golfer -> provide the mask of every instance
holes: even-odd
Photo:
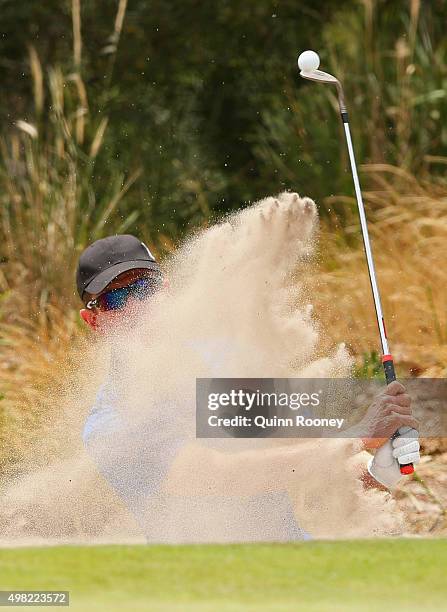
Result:
[[[131,511],[149,541],[165,541],[170,519],[184,529],[186,539],[201,540],[200,534],[216,533],[216,522],[221,522],[225,532],[232,539],[283,541],[305,539],[309,537],[297,524],[283,478],[283,455],[276,449],[253,450],[231,455],[219,453],[224,456],[220,463],[214,461],[215,450],[204,448],[200,466],[217,465],[214,483],[230,483],[232,495],[241,486],[241,497],[237,505],[229,502],[225,492],[215,495],[191,496],[176,516],[171,516],[163,496],[163,485],[175,460],[186,449],[187,441],[178,436],[168,441],[169,421],[175,418],[175,411],[148,411],[148,422],[135,424],[126,419],[126,409],[121,405],[117,385],[121,373],[111,363],[109,376],[98,392],[95,404],[86,419],[83,434],[84,444],[101,472]],[[94,242],[80,255],[76,279],[78,293],[84,305],[80,314],[85,323],[100,333],[106,333],[114,326],[121,325],[135,313],[135,307],[150,298],[164,284],[161,269],[147,246],[133,235],[114,235]],[[411,411],[411,400],[400,383],[394,380],[372,403],[366,414],[370,439],[363,441],[366,449],[382,444],[370,460],[364,478],[365,485],[393,489],[401,477],[399,464],[417,463],[419,459],[418,424]],[[243,464],[245,473],[253,473],[253,483],[238,484],[239,467]],[[404,436],[389,440],[393,433],[403,425],[412,429]],[[192,524],[182,524],[182,516],[197,516]],[[154,521],[154,516],[163,517],[163,521]],[[276,475],[272,486],[272,473]]]

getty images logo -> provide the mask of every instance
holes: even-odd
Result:
[[[266,407],[287,407],[291,410],[298,410],[301,408],[318,407],[320,404],[320,395],[322,391],[311,393],[289,393],[261,392],[260,390],[252,391],[244,389],[233,389],[225,393],[208,393],[208,410],[215,411],[222,407],[229,407],[238,408],[246,411],[250,411],[255,408]]]

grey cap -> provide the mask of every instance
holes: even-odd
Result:
[[[161,273],[160,267],[147,246],[133,235],[124,234],[111,236],[97,240],[85,249],[79,259],[76,277],[77,290],[81,299],[86,291],[90,294],[96,294],[102,291],[120,274],[129,270],[140,268],[150,269]]]

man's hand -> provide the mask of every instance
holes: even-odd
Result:
[[[398,429],[405,426],[413,429],[418,430],[419,424],[417,420],[413,417],[411,409],[411,398],[405,391],[405,387],[397,381],[393,381],[379,394],[374,399],[365,416],[356,428],[359,429],[365,448],[369,449],[381,447],[388,441]]]
[[[411,463],[416,464],[420,460],[418,435],[419,422],[412,416],[411,405],[411,398],[405,391],[405,387],[397,381],[393,381],[379,394],[375,398],[358,427],[365,447],[369,449],[378,448],[375,454],[368,463],[368,473],[379,483],[389,489],[394,488],[401,477],[400,466]],[[399,428],[403,428],[403,435],[393,437]]]
[[[384,486],[389,489],[393,489],[402,476],[400,472],[400,465],[411,464],[417,464],[420,460],[420,445],[418,439],[418,431],[412,428],[406,428],[402,435],[396,437],[389,440],[377,450],[374,456],[368,461],[368,472],[375,480]]]

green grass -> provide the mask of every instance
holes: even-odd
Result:
[[[50,589],[71,590],[71,610],[136,610],[192,612],[279,611],[393,611],[418,612],[444,609],[447,592],[445,569],[447,565],[447,540],[398,540],[315,542],[283,545],[179,546],[117,546],[4,549],[0,551],[0,589]]]

